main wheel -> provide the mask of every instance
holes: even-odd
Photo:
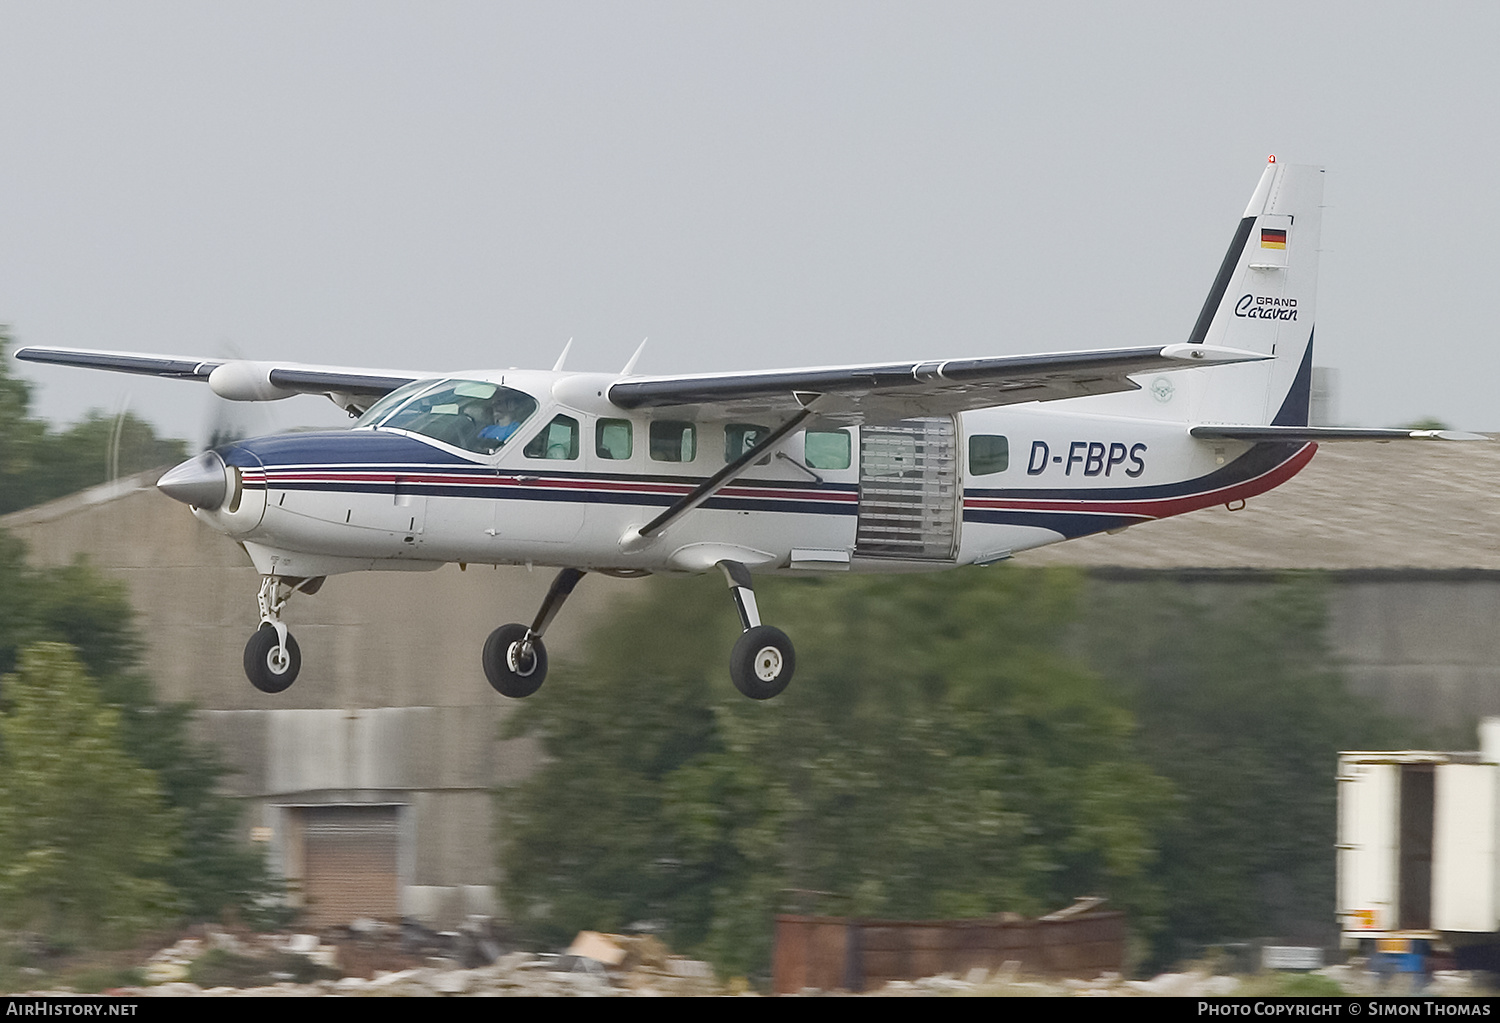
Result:
[[[260,691],[270,694],[280,693],[290,687],[296,679],[300,670],[300,649],[294,637],[288,632],[284,656],[280,651],[277,630],[271,625],[265,622],[258,631],[252,635],[245,648],[243,661],[246,674],[250,682]]]
[[[752,699],[763,700],[778,696],[789,684],[795,670],[795,654],[791,641],[781,630],[768,626],[757,626],[744,632],[733,648],[731,659],[731,677],[737,689],[744,695]]]
[[[524,642],[529,632],[528,627],[518,624],[509,624],[496,629],[490,635],[485,644],[482,657],[484,671],[491,686],[502,695],[513,698],[524,698],[536,692],[545,680],[548,665],[545,647],[539,638],[532,639],[527,650]]]

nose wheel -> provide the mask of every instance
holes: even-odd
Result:
[[[244,652],[244,666],[247,677],[255,688],[264,693],[273,694],[282,692],[293,684],[300,670],[301,660],[300,649],[294,637],[287,632],[284,643],[272,623],[266,623],[249,639]]]

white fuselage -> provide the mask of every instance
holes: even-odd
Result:
[[[725,465],[747,423],[694,417],[691,410],[623,412],[603,398],[603,381],[583,374],[475,374],[537,397],[537,410],[500,450],[483,454],[410,431],[362,426],[332,433],[290,434],[241,442],[221,450],[240,480],[232,501],[198,516],[244,544],[263,575],[306,577],[370,569],[429,569],[445,563],[535,564],[620,572],[703,571],[726,559],[763,571],[912,571],[996,561],[1025,549],[1252,496],[1284,482],[1312,457],[1313,445],[1205,441],[1192,438],[1185,423],[1089,412],[1089,400],[1017,405],[881,426],[840,427],[826,424],[791,434],[703,504],[645,539],[634,532]],[[659,421],[678,433],[667,451],[658,443]]]

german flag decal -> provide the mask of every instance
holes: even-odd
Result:
[[[1261,228],[1261,247],[1268,249],[1286,249],[1286,229]]]

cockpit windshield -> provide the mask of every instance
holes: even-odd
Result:
[[[518,390],[483,381],[444,380],[414,382],[389,393],[369,408],[356,423],[356,427],[399,429],[419,434],[475,453],[490,454],[500,449],[538,408],[536,399]]]

